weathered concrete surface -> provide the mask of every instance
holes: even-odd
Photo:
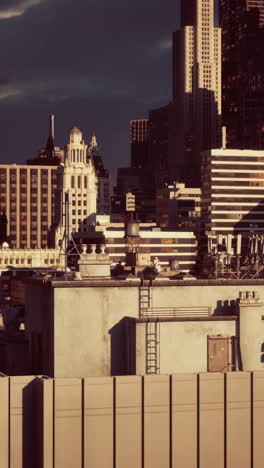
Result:
[[[111,375],[111,363],[116,366],[116,372],[112,368],[112,373],[122,373],[122,357],[124,353],[122,325],[119,321],[126,315],[138,318],[138,288],[70,288],[68,289],[55,289],[54,308],[54,373],[55,377],[99,376],[106,376]],[[116,347],[115,365],[111,354],[111,347],[113,355]]]
[[[240,319],[239,323],[240,331],[240,343],[241,355],[243,370],[247,371],[260,370],[264,370],[264,320],[262,319],[264,312],[263,304],[256,304],[240,304]]]
[[[207,336],[220,334],[227,336],[236,336],[236,320],[231,321],[215,321],[211,322],[207,321],[197,322],[199,321],[189,322],[159,322],[160,332],[160,341],[159,345],[160,355],[160,374],[181,373],[207,372]],[[136,374],[141,375],[146,374],[146,323],[136,323]]]

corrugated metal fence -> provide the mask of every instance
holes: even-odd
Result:
[[[0,468],[263,468],[264,460],[263,426],[264,418],[264,372],[249,373],[239,372],[222,374],[181,374],[170,376],[136,376],[77,379],[45,379],[30,377],[0,377]]]

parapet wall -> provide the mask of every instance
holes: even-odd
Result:
[[[0,377],[0,466],[4,468],[183,468],[223,468],[259,468],[263,466],[264,447],[263,442],[264,394],[264,372],[235,372],[223,374],[214,373],[147,376],[140,377],[136,376],[77,379],[54,379],[30,377]]]

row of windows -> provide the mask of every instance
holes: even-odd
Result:
[[[73,210],[72,213],[72,215],[76,215],[76,210]],[[81,210],[77,210],[77,214],[80,215],[81,215]],[[87,210],[84,210],[83,213],[83,215],[86,215],[87,214]]]
[[[21,264],[26,264],[30,265],[32,263],[32,259],[28,258],[29,259],[19,258],[13,259],[15,258],[4,259],[0,258],[0,264]],[[44,264],[53,264],[55,263],[55,259],[44,259]]]
[[[83,187],[86,189],[87,187],[87,176],[83,176],[83,186],[82,183],[82,176],[77,176],[77,184],[76,181],[75,176],[71,176],[71,187],[72,189],[76,188],[80,188],[79,189]]]
[[[78,200],[77,205],[79,206],[83,206],[81,205],[85,206],[87,205],[87,201],[86,200],[80,201],[82,200]],[[72,206],[76,206],[76,202],[74,199],[72,202]]]

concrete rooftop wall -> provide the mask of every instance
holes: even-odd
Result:
[[[41,334],[43,366],[34,372],[56,377],[66,377],[123,375],[126,369],[125,358],[125,348],[124,317],[139,318],[139,285],[116,281],[95,283],[89,282],[86,287],[85,281],[68,284],[60,282],[52,286],[37,282],[30,285],[27,296],[27,310],[26,329],[30,339],[32,331]],[[220,316],[233,315],[238,312],[238,299],[240,291],[257,291],[262,302],[264,302],[264,289],[261,283],[243,282],[220,284],[200,282],[187,282],[165,285],[161,282],[152,288],[153,298],[153,307],[195,307],[200,306],[211,307],[212,314]],[[161,328],[161,339],[165,347],[161,349],[161,372],[196,372],[206,370],[205,349],[206,335],[211,334],[226,334],[230,336],[236,336],[233,325],[214,322],[209,325],[206,321],[202,324],[175,324],[169,323]],[[245,339],[247,343],[256,342],[256,349],[259,354],[264,334],[263,305],[254,316],[254,324],[249,315],[250,330]],[[193,361],[182,352],[182,365],[178,360],[174,362],[175,367],[171,367],[173,356],[186,346],[193,357]],[[142,352],[141,361],[144,360],[144,347],[140,339],[138,342]],[[260,366],[260,360],[258,366],[245,367],[244,370],[257,370]],[[143,365],[139,364],[139,374],[144,373]]]
[[[215,335],[236,336],[236,321],[226,321],[212,321],[174,322],[160,322],[158,325],[160,330],[159,335],[159,356],[160,374],[202,372],[207,372],[207,359],[208,349],[207,339],[208,335]],[[146,323],[136,323],[136,375],[143,375],[147,373],[146,366]]]
[[[123,329],[121,321],[126,314],[132,317],[138,317],[138,288],[56,288],[54,303],[54,377],[78,377],[82,375],[91,376],[105,376],[122,373],[122,363],[124,342]]]

